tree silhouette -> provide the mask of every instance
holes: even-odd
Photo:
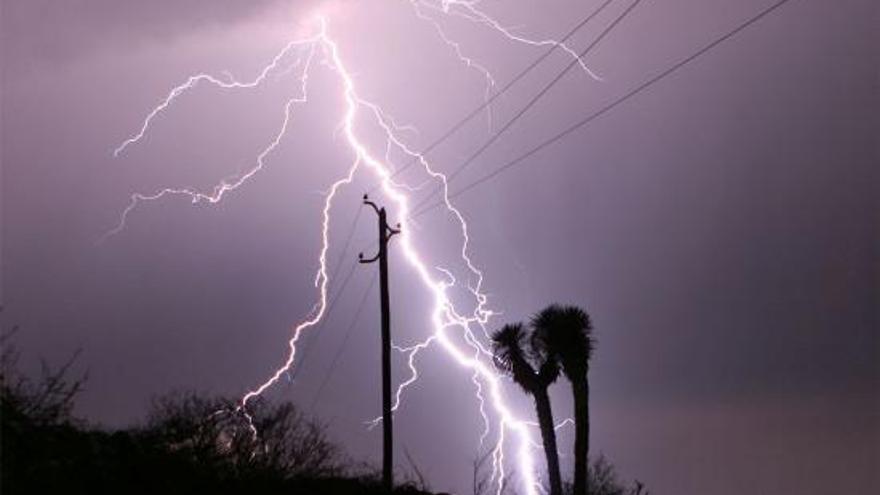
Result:
[[[527,351],[522,347],[526,340],[526,331],[521,323],[506,325],[492,335],[495,365],[505,372],[527,393],[533,396],[546,457],[551,495],[562,495],[562,487],[557,446],[551,405],[547,388],[558,378],[559,368],[555,360],[532,349]]]
[[[532,346],[551,360],[558,361],[563,374],[570,381],[573,396],[575,413],[574,476],[573,495],[586,495],[588,487],[588,463],[590,430],[589,417],[589,384],[588,380],[589,362],[595,347],[595,341],[592,335],[592,326],[589,315],[582,309],[576,306],[562,306],[553,304],[544,309],[532,318],[531,323],[534,330],[532,337]]]

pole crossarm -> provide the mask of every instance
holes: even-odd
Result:
[[[367,264],[372,263],[379,260],[380,254],[377,253],[376,255],[371,258],[367,259],[364,259],[363,253],[359,253],[358,258],[359,262],[363,264]]]
[[[383,222],[379,229],[383,232],[380,239],[380,243],[384,241],[386,244],[393,236],[401,233],[401,228],[400,223],[396,223],[396,228],[392,228],[387,225],[387,222]],[[371,206],[376,213],[381,217],[385,216],[385,211],[384,207],[379,207],[377,204],[370,200],[368,194],[364,194],[363,199],[363,204]],[[381,255],[381,252],[368,259],[364,259],[364,255],[361,251],[358,256],[359,262],[363,264],[368,264],[378,261]]]

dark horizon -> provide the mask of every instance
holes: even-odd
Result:
[[[593,453],[605,453],[625,479],[641,479],[652,493],[772,493],[804,495],[877,490],[880,447],[880,231],[877,9],[869,0],[793,0],[714,50],[535,156],[453,200],[469,221],[472,260],[482,268],[493,317],[489,330],[527,318],[552,302],[583,306],[593,318],[598,345],[590,373]],[[465,66],[405,1],[366,5],[355,1],[153,2],[2,0],[0,135],[2,208],[2,325],[20,325],[16,341],[30,374],[41,358],[59,364],[82,348],[76,370],[90,372],[75,413],[112,428],[140,422],[152,397],[178,388],[237,397],[263,382],[284,361],[289,330],[313,309],[323,192],[352,164],[340,134],[340,79],[324,66],[314,70],[308,104],[296,107],[290,130],[253,180],[213,205],[176,198],[141,205],[127,217],[127,228],[101,242],[135,193],[170,187],[207,189],[252,165],[255,156],[274,137],[293,87],[281,76],[249,94],[199,86],[154,122],[150,135],[115,159],[112,153],[172,89],[195,73],[252,77],[292,38],[308,32],[303,19],[320,8],[361,93],[393,116],[410,146],[421,150],[484,100],[486,80],[479,68]],[[342,294],[325,322],[303,336],[301,362],[267,396],[294,402],[330,425],[331,435],[355,456],[379,463],[381,434],[363,423],[379,415],[379,313],[372,266],[356,266],[357,251],[371,257],[376,220],[358,208],[375,181],[363,173],[339,193],[330,229],[330,299]],[[451,183],[454,193],[636,87],[771,4],[772,0],[728,2],[642,2],[585,59],[600,80],[576,69]],[[421,374],[395,417],[398,467],[410,452],[437,491],[466,492],[482,426],[469,375],[436,347],[418,355]],[[557,52],[428,157],[440,171],[451,173],[572,59]],[[544,50],[504,39],[490,29],[458,19],[443,24],[464,52],[492,72],[499,89]],[[406,347],[428,337],[430,298],[392,241],[390,265],[393,341]],[[559,37],[601,1],[558,0],[548,9],[526,1],[482,6],[522,36]],[[456,256],[461,237],[449,217],[431,210],[411,228],[426,256],[465,281],[466,267]],[[629,4],[620,0],[570,40],[582,49]],[[533,420],[533,404],[512,385],[504,389],[520,416]],[[565,385],[549,389],[560,419],[573,407]],[[375,128],[362,131],[377,157],[385,154]],[[392,366],[396,384],[407,378],[406,360],[397,354]],[[562,429],[559,451],[570,452],[573,432]],[[427,177],[411,172],[400,177],[415,188]],[[414,192],[416,205],[432,189]]]

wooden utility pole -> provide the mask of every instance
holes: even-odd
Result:
[[[378,215],[379,241],[379,253],[370,259],[363,259],[363,253],[359,254],[360,263],[372,263],[378,260],[380,269],[381,338],[382,384],[383,463],[383,489],[390,494],[393,487],[393,439],[391,395],[391,373],[390,358],[391,348],[390,325],[390,307],[388,281],[387,244],[390,238],[400,232],[398,224],[398,229],[393,229],[388,226],[385,208],[379,207],[364,194],[364,204],[371,206]]]

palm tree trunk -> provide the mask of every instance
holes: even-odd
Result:
[[[573,495],[586,495],[588,486],[588,463],[590,428],[589,407],[589,384],[588,379],[572,381],[572,388],[575,412],[574,475]]]
[[[555,433],[555,426],[553,420],[551,405],[546,387],[533,392],[536,405],[537,415],[547,462],[548,476],[550,484],[550,495],[562,495],[562,487],[558,452]]]

